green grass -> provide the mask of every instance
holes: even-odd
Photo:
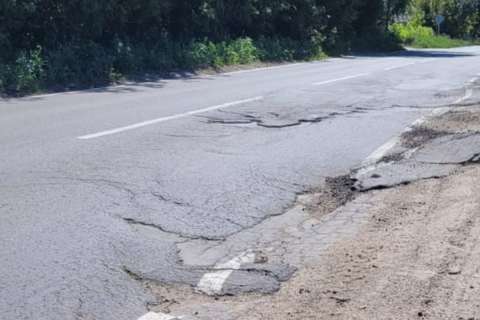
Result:
[[[409,24],[397,23],[391,26],[391,30],[394,34],[403,44],[416,48],[451,48],[475,45],[480,43],[478,40],[472,41],[471,40],[455,39],[445,35],[436,35],[433,29],[430,28],[409,23]]]
[[[420,36],[416,37],[409,45],[415,48],[451,48],[469,46],[473,45],[477,45],[480,43],[477,41],[472,41],[460,39],[454,39],[447,36],[439,35],[434,35],[430,36]]]

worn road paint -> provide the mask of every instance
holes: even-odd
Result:
[[[362,74],[358,74],[350,76],[343,77],[335,79],[328,80],[324,81],[318,82],[313,83],[315,86],[328,84],[343,81],[353,79],[361,77],[367,76],[370,74],[368,73],[360,73]]]
[[[255,262],[255,253],[251,252],[246,252],[224,263],[217,264],[213,269],[220,269],[217,271],[205,274],[200,280],[197,286],[196,290],[200,292],[204,293],[208,295],[216,295],[221,294],[224,285],[226,281],[234,271],[240,269],[243,264],[250,264]]]
[[[441,108],[436,108],[428,115],[423,116],[416,120],[411,124],[403,130],[401,134],[392,138],[385,143],[377,149],[365,159],[362,163],[362,172],[369,172],[377,167],[377,162],[387,155],[388,153],[401,143],[401,136],[405,133],[412,131],[414,128],[419,126],[426,122],[430,117],[435,116],[440,116],[448,112],[451,108],[445,107]]]
[[[372,153],[369,157],[367,157],[363,163],[363,167],[368,167],[373,165],[386,155],[389,151],[396,147],[400,142],[400,136],[396,136],[391,139]],[[437,108],[432,111],[430,115],[422,117],[416,120],[409,126],[405,129],[403,133],[405,133],[413,130],[413,128],[421,125],[427,121],[428,117],[435,116],[439,116],[446,113],[451,109],[448,108]],[[473,91],[471,88],[467,88],[465,95],[461,98],[454,102],[454,104],[460,103],[468,99],[473,95]],[[469,84],[471,84],[478,80],[478,78],[474,78],[469,81]],[[368,168],[364,169],[368,171]]]
[[[394,70],[399,69],[413,65],[417,64],[415,63],[409,63],[405,64],[397,66],[388,67],[383,70],[387,71],[391,71]]]
[[[285,68],[297,66],[307,64],[305,63],[289,63],[291,64],[286,64],[275,66],[266,67],[262,67],[250,69],[234,71],[222,73],[218,74],[220,75],[233,75],[237,74],[250,73],[262,71],[268,71],[272,70]]]
[[[86,140],[93,139],[116,134],[156,124],[163,122],[179,119],[194,115],[216,110],[230,107],[247,103],[261,100],[264,98],[261,96],[257,97],[241,100],[231,102],[223,104],[196,110],[174,115],[165,117],[158,118],[134,124],[126,126],[100,132],[77,137],[77,139]]]
[[[469,81],[468,81],[465,93],[465,95],[454,102],[454,104],[459,104],[469,99],[473,96],[473,90],[470,86],[474,84],[474,83],[480,78],[477,77],[473,78]]]
[[[389,140],[378,148],[364,160],[362,165],[363,167],[372,165],[376,163],[386,155],[391,150],[398,144],[400,143],[400,136],[396,136]]]
[[[162,313],[149,312],[138,319],[139,320],[178,320],[182,319],[181,317],[177,317]]]

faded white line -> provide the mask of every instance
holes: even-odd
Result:
[[[413,65],[417,64],[413,62],[414,63],[409,63],[401,65],[396,66],[388,67],[383,70],[387,71],[390,71],[399,69]]]
[[[217,264],[213,269],[219,269],[218,271],[207,273],[202,277],[197,285],[196,290],[211,296],[221,294],[224,285],[226,281],[234,271],[240,269],[243,264],[247,264],[254,263],[255,259],[255,253],[251,252],[246,252],[224,263]]]
[[[467,88],[466,91],[465,95],[454,102],[454,104],[459,104],[469,99],[473,96],[473,90],[471,88]]]
[[[180,320],[183,318],[181,317],[176,317],[168,314],[152,312],[150,312],[137,319],[140,320]]]
[[[365,159],[362,163],[362,167],[361,171],[365,173],[371,171],[377,167],[376,165],[378,161],[385,157],[392,150],[396,147],[401,144],[401,135],[411,131],[415,128],[423,124],[431,117],[436,116],[440,116],[448,112],[451,108],[446,107],[434,109],[430,114],[423,116],[415,121],[403,130],[401,134],[392,138],[385,143],[377,149]]]
[[[343,77],[329,80],[318,82],[313,83],[315,86],[328,84],[343,81],[353,79],[361,77],[367,76],[370,74],[368,73],[363,73],[359,74]]]
[[[385,71],[391,71],[414,65],[421,64],[429,63],[438,60],[435,58],[431,58],[433,59],[428,59],[420,61],[412,62],[396,66],[388,67],[383,70]]]
[[[473,89],[470,87],[480,78],[476,77],[474,78],[473,78],[469,81],[468,81],[465,93],[465,95],[454,102],[454,104],[459,104],[469,99],[473,96]]]
[[[86,140],[98,138],[111,135],[133,130],[152,125],[164,122],[183,118],[207,112],[225,108],[243,104],[256,101],[263,99],[262,96],[241,100],[236,101],[214,106],[187,112],[170,116],[158,118],[134,124],[126,126],[91,134],[80,136],[76,139]]]
[[[296,63],[286,64],[275,66],[266,67],[262,67],[250,69],[233,71],[229,72],[220,73],[217,75],[233,75],[237,74],[250,73],[262,71],[266,71],[291,67],[297,66],[300,65],[307,64],[307,62],[303,62],[305,63]]]
[[[376,163],[381,159],[386,156],[388,152],[394,148],[400,141],[400,138],[401,137],[397,136],[389,140],[377,149],[370,155],[365,159],[362,165],[363,167],[372,165]]]

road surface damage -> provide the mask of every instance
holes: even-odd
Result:
[[[200,239],[179,244],[179,255],[185,265],[215,262],[227,252],[232,256],[239,254],[248,245],[254,252],[252,264],[239,265],[225,282],[225,290],[211,296],[199,293],[195,286],[161,285],[154,281],[141,280],[157,298],[157,304],[149,306],[151,310],[192,319],[263,319],[476,319],[480,313],[480,269],[477,263],[480,259],[480,198],[480,165],[480,108],[474,106],[452,108],[449,112],[431,118],[402,135],[399,144],[375,164],[355,170],[350,175],[326,179],[322,189],[299,197],[295,206],[283,215],[273,217],[250,229],[213,244]],[[268,275],[275,274],[272,270],[278,270],[274,278],[279,281],[289,280],[281,286],[275,286],[276,293],[265,295],[266,291],[256,290],[229,290],[228,288],[248,287],[254,284],[242,278],[242,273],[254,271]],[[299,268],[293,276],[293,267],[285,268],[289,263]]]

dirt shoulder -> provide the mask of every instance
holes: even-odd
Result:
[[[330,248],[323,257],[323,263],[301,270],[293,280],[270,302],[261,307],[263,315],[260,319],[475,319],[480,315],[480,271],[480,214],[480,167],[464,168],[459,172],[446,178],[427,180],[387,190],[377,191],[369,200],[377,204],[369,209],[369,221],[355,236],[342,239]]]

